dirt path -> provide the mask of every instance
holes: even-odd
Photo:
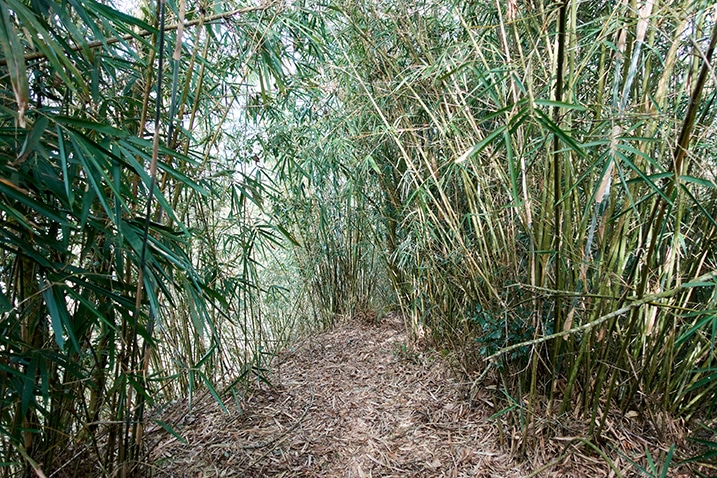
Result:
[[[238,476],[409,477],[525,477],[556,456],[537,452],[529,459],[517,460],[499,444],[497,425],[487,417],[493,413],[487,398],[471,409],[465,396],[467,387],[456,382],[440,359],[407,353],[400,320],[393,318],[376,325],[350,323],[340,327],[310,342],[306,342],[282,358],[275,377],[275,388],[255,391],[243,405],[243,413],[234,407],[230,414],[223,413],[210,399],[193,413],[177,421],[177,428],[188,444],[184,445],[174,438],[159,442],[153,451],[157,476],[188,477]],[[572,455],[537,476],[615,476],[603,460]],[[617,456],[625,476],[636,476]],[[557,440],[552,452],[566,444]]]

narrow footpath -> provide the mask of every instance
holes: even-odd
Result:
[[[554,463],[536,475],[543,477],[618,476],[600,457],[571,453],[556,463],[554,459],[567,445],[567,441],[558,439],[532,452],[532,456],[517,458],[508,445],[500,446],[500,432],[495,420],[488,419],[494,412],[489,394],[468,400],[470,385],[458,382],[440,355],[408,353],[402,321],[394,316],[375,324],[353,321],[298,345],[295,349],[281,356],[273,375],[274,386],[251,391],[241,409],[228,401],[229,414],[222,411],[210,396],[188,415],[186,406],[173,424],[187,443],[166,436],[155,444],[152,454],[156,477],[187,477],[200,478],[232,476],[259,477],[527,477],[549,462]],[[613,459],[625,476],[638,476],[632,466],[618,454]],[[516,430],[503,430],[513,436],[520,436]]]

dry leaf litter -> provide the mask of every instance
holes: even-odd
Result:
[[[489,419],[495,412],[496,389],[473,390],[452,372],[446,359],[435,353],[412,353],[406,347],[407,339],[401,319],[392,315],[379,322],[350,320],[324,335],[300,343],[287,353],[281,354],[272,372],[273,387],[254,387],[237,407],[228,399],[225,412],[212,397],[206,397],[189,411],[186,402],[177,406],[159,418],[171,424],[186,444],[160,428],[151,431],[153,474],[158,477],[358,477],[617,477],[617,473],[598,452],[578,439],[588,429],[577,421],[556,428],[564,433],[543,433],[551,424],[535,420],[542,429],[532,430],[538,437],[523,455],[518,450],[522,432],[509,426],[505,416]],[[627,458],[647,468],[645,448],[655,457],[664,456],[670,445],[657,440],[649,427],[635,425],[635,419],[617,416],[608,422],[607,441],[600,447],[623,477],[643,476]],[[669,477],[694,476],[684,465],[670,469]]]

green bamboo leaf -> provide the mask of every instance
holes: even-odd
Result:
[[[714,384],[717,380],[717,373],[711,373],[695,383],[686,389],[685,393],[701,389],[703,387],[709,384]],[[703,373],[709,371],[715,372],[713,370],[696,370],[693,372],[699,373]]]
[[[17,107],[17,116],[20,127],[24,128],[25,122],[25,114],[29,106],[30,95],[27,77],[27,69],[24,57],[24,52],[13,23],[10,18],[10,9],[8,5],[5,1],[0,1],[0,47],[3,53],[5,59]]]
[[[647,448],[646,446],[645,448],[646,458],[651,471],[650,475],[653,476],[657,474],[656,466],[655,465],[652,457]]]
[[[41,202],[30,196],[29,192],[0,177],[0,193],[4,194],[7,198],[14,199],[29,211],[33,211],[54,222],[62,226],[71,226],[67,218],[60,215],[62,213],[51,206]],[[16,211],[17,215],[16,217],[22,221],[26,228],[31,230],[35,228],[32,222]],[[8,212],[15,209],[6,205],[4,208]]]
[[[135,155],[130,155],[126,153],[135,149],[127,143],[123,143],[121,149],[123,153],[122,161],[129,165],[140,177],[149,191],[152,180],[147,171],[136,159]],[[185,234],[190,235],[183,222],[176,216],[174,211],[159,187],[154,187],[154,197],[162,208],[162,210]],[[186,176],[178,175],[178,179],[187,179],[183,184],[196,189],[201,195],[208,191],[196,183],[188,179]],[[151,160],[143,151],[136,149],[137,153]]]
[[[67,291],[68,296],[82,305],[88,313],[100,321],[105,323],[111,330],[117,330],[117,325],[108,320],[107,315],[100,311],[95,303],[89,300],[80,293],[69,287]],[[103,297],[111,298],[113,296],[111,295]]]
[[[683,184],[679,184],[680,188],[691,200],[699,210],[704,218],[708,221],[715,227],[717,227],[717,220],[705,207],[702,201],[698,200],[698,198]]]
[[[666,456],[662,467],[662,471],[660,475],[660,478],[666,478],[674,453],[675,449],[675,444],[673,443],[670,448]]]
[[[0,247],[12,253],[20,251],[26,256],[34,262],[44,268],[49,269],[53,268],[53,264],[47,259],[45,251],[38,252],[24,237],[19,236],[6,229],[0,228],[0,236],[3,240],[0,243]],[[4,210],[9,216],[19,220],[25,219],[20,213],[16,214],[14,210],[6,207]],[[28,224],[26,230],[33,230],[32,225]]]
[[[85,178],[91,186],[93,195],[99,201],[110,220],[115,224],[114,209],[110,205],[110,200],[106,197],[103,185],[103,179],[108,179],[105,166],[105,159],[103,156],[95,155],[92,150],[88,151],[81,137],[71,135],[70,140],[74,148],[74,155],[85,173]],[[83,197],[83,211],[87,207],[88,213],[92,200],[86,192]]]
[[[686,288],[702,287],[706,286],[713,287],[717,284],[714,282],[695,281],[697,282],[691,282],[683,284],[683,287]]]
[[[22,147],[18,155],[18,161],[20,162],[25,160],[29,155],[38,145],[42,136],[47,128],[49,123],[48,117],[40,116],[35,123],[31,131],[26,136]]]
[[[160,161],[158,165],[159,170],[167,173],[181,184],[203,196],[209,196],[210,194],[208,190],[185,174],[174,168],[168,163]]]
[[[599,187],[600,182],[608,171],[609,166],[609,162],[606,160],[609,154],[609,151],[605,151],[588,164],[585,170],[571,185],[559,200],[560,205],[568,197],[573,194],[575,189],[583,186],[585,182],[593,173],[597,165],[602,164],[603,166],[597,181],[592,190],[589,201],[586,201],[583,216],[586,221],[590,214],[590,211],[594,206],[595,197]]]
[[[89,187],[88,190],[82,193],[82,202],[79,216],[79,220],[80,228],[84,228],[86,226],[89,219],[90,212],[96,196],[95,190]]]
[[[520,108],[514,119],[526,116],[529,111],[527,99],[524,99],[513,105],[504,106],[480,118],[481,124],[491,124],[491,123],[507,116],[516,108]]]
[[[373,156],[369,154],[365,156],[365,160],[369,165],[370,167],[379,177],[382,176],[382,172]]]
[[[43,296],[45,300],[51,320],[51,322],[55,340],[60,350],[64,350],[65,342],[63,324],[64,320],[62,319],[60,309],[52,293],[52,287],[48,286],[43,291]]]
[[[715,188],[715,182],[702,178],[693,177],[693,176],[682,175],[678,177],[682,181],[687,182],[695,184],[711,189]]]
[[[126,138],[130,134],[125,131],[106,124],[96,122],[74,117],[60,116],[56,116],[52,119],[58,124],[67,127],[72,127],[81,129],[85,129],[93,131],[117,138]]]
[[[216,349],[216,344],[213,344],[211,348],[207,351],[201,359],[196,363],[195,368],[198,368],[202,366],[214,353]]]
[[[149,391],[145,386],[145,384],[134,376],[130,374],[126,374],[126,380],[139,395],[149,404],[153,404],[153,398]]]
[[[177,440],[186,445],[188,445],[186,441],[175,429],[165,422],[161,420],[155,418],[154,422],[160,426],[166,431],[176,438]]]
[[[65,48],[55,40],[55,35],[51,34],[33,12],[28,8],[19,0],[7,0],[7,5],[12,12],[17,16],[19,24],[30,33],[31,38],[38,39],[42,38],[42,41],[34,41],[33,44],[44,56],[52,66],[54,71],[67,86],[74,90],[84,94],[89,92],[83,76],[79,69],[74,65],[67,53],[72,51]]]
[[[648,179],[654,182],[660,180],[674,177],[674,174],[670,172],[662,172],[664,173],[659,173],[647,175],[646,176]],[[633,184],[638,183],[644,181],[641,176],[627,180],[625,184]]]
[[[3,314],[8,312],[13,309],[12,305],[5,294],[1,289],[0,291],[0,314]]]
[[[58,4],[53,2],[52,5],[53,14],[59,19],[59,23],[65,28],[66,28],[70,38],[78,45],[85,56],[91,55],[90,49],[88,46],[87,35],[85,35],[75,23],[72,18],[72,13],[68,7],[68,3],[64,3]]]
[[[709,440],[697,438],[694,438],[690,437],[690,440],[701,444],[706,446],[710,448],[717,448],[717,442],[716,442]],[[717,451],[714,452],[717,454]]]
[[[216,390],[211,382],[204,373],[199,370],[196,370],[196,374],[198,374],[213,397],[217,403],[221,408],[224,412],[228,414],[229,412]]]
[[[717,450],[713,450],[690,458],[686,460],[681,461],[680,464],[692,463],[697,462],[709,462],[713,458],[717,456]],[[710,446],[708,440],[695,439],[690,437],[689,439],[695,442],[700,443],[706,446]]]
[[[73,12],[80,17],[83,25],[91,30],[95,40],[99,40],[103,42],[103,46],[107,48],[106,40],[102,32],[98,27],[95,22],[90,16],[84,7],[84,5],[87,0],[82,0],[82,2],[75,0],[67,0],[67,3],[73,7]],[[74,39],[77,41],[83,42],[85,40]],[[70,21],[65,22],[65,24],[74,23]],[[82,36],[86,38],[86,35]]]
[[[252,368],[250,364],[247,363],[242,366],[241,371],[224,389],[224,393],[229,392],[227,391],[233,390],[236,385],[243,381],[246,381],[248,377],[252,370]]]
[[[143,234],[141,231],[141,226],[131,224],[123,220],[122,219],[118,225],[122,232],[122,236],[125,238],[126,242],[131,248],[134,253],[136,258],[140,257],[143,246],[143,239],[142,241]],[[147,263],[151,264],[152,260],[151,256],[147,258]]]
[[[631,169],[655,192],[659,195],[671,206],[673,205],[672,200],[665,195],[661,188],[656,185],[645,173],[645,172],[634,164],[631,159],[624,155],[620,150],[615,151],[615,155],[619,158]]]
[[[125,295],[118,294],[115,289],[107,288],[97,281],[93,280],[87,280],[87,274],[81,274],[76,271],[76,273],[65,278],[67,281],[72,283],[81,288],[89,290],[104,298],[113,302],[123,309],[133,311],[135,303],[134,298],[128,295],[134,293],[134,289],[125,284]],[[120,284],[114,284],[119,288]]]
[[[551,120],[551,118],[541,111],[536,109],[535,112],[537,116],[538,122],[555,135],[566,145],[580,156],[585,158],[586,154],[578,142]]]
[[[70,317],[67,311],[67,307],[62,287],[48,284],[46,288],[43,292],[43,296],[46,302],[55,334],[56,340],[62,351],[65,343],[63,333],[67,334],[74,348],[74,351],[80,354],[81,350],[76,334],[73,322]]]
[[[529,118],[529,109],[526,107],[517,112],[516,114],[511,117],[508,125],[509,131],[511,135],[516,133],[518,128],[524,124]]]
[[[517,408],[518,408],[518,404],[514,404],[501,410],[488,417],[488,420],[493,420],[502,416],[508,413]]]
[[[657,170],[661,173],[665,171],[663,167],[648,154],[630,145],[623,142],[619,142],[616,146],[617,149],[631,153],[638,157],[640,157],[644,159],[648,162]]]
[[[278,223],[277,222],[274,226],[283,236],[291,242],[294,246],[301,247],[300,243],[298,241],[293,234],[292,234],[282,225]]]
[[[141,19],[124,13],[116,9],[112,6],[91,0],[82,0],[82,4],[90,11],[97,14],[108,22],[110,22],[120,31],[124,33],[133,33],[138,38],[142,38],[137,33],[136,29],[131,27],[137,27],[141,30],[154,35],[158,33],[157,29]]]
[[[35,388],[35,379],[37,368],[39,354],[35,353],[32,356],[26,372],[23,377],[23,384],[21,402],[21,412],[23,416],[26,416],[32,402],[34,402]]]
[[[70,177],[70,159],[66,148],[65,139],[61,129],[60,125],[56,125],[56,131],[58,142],[58,154],[62,170],[63,182],[65,189],[65,195],[67,196],[70,207],[74,204],[74,188],[72,185],[74,178]]]
[[[457,164],[457,163],[465,162],[464,161],[481,152],[497,138],[503,134],[505,130],[505,126],[500,126],[467,151],[453,161]]]

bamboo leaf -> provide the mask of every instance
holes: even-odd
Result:
[[[52,287],[48,286],[43,291],[43,296],[47,305],[50,317],[55,340],[60,350],[64,349],[65,342],[63,325],[64,321],[61,316],[61,313],[52,293]]]
[[[675,347],[678,347],[692,337],[696,333],[704,329],[706,325],[710,324],[714,326],[717,322],[717,315],[713,312],[711,313],[707,313],[704,318],[700,319],[695,325],[690,328],[682,333],[678,338],[675,343]],[[685,285],[686,288],[699,287],[701,283],[698,282],[694,283],[689,283]],[[714,286],[714,284],[710,284],[708,285]]]
[[[0,47],[6,60],[11,83],[17,106],[17,116],[19,127],[24,128],[26,123],[25,116],[29,106],[30,97],[26,63],[24,59],[24,52],[13,23],[10,18],[10,9],[6,1],[0,2]]]
[[[211,394],[214,398],[216,402],[221,408],[224,412],[228,414],[229,412],[216,390],[211,382],[203,372],[196,370],[196,374],[198,374]]]
[[[40,116],[35,123],[31,131],[27,134],[21,150],[18,155],[18,162],[23,162],[38,145],[41,138],[48,126],[49,120],[44,116]]]
[[[682,181],[687,182],[695,184],[711,189],[715,188],[715,182],[702,178],[693,177],[693,176],[682,175],[678,177]]]
[[[0,291],[0,313],[3,314],[8,312],[12,310],[12,305],[5,294],[1,289]]]
[[[184,438],[171,426],[167,423],[161,420],[155,418],[154,422],[160,426],[166,431],[176,438],[177,440],[186,445],[188,444]]]
[[[93,131],[117,138],[125,138],[129,135],[127,132],[109,125],[74,117],[60,116],[55,116],[53,119],[60,125]]]
[[[620,151],[616,151],[615,155],[622,160],[622,162],[635,172],[643,182],[647,184],[652,190],[663,198],[668,204],[672,206],[673,204],[672,200],[666,196],[662,189],[655,184],[645,173],[645,172],[634,164],[631,159],[626,156]]]
[[[478,143],[454,160],[454,163],[458,164],[464,161],[481,152],[489,145],[498,137],[503,134],[505,130],[505,126],[500,126],[484,138]]]
[[[63,226],[71,226],[66,217],[60,216],[61,212],[56,210],[50,206],[37,200],[31,196],[29,191],[23,190],[14,184],[0,178],[0,193],[4,194],[7,198],[13,199],[23,206],[27,210],[36,212],[40,214],[45,218]],[[16,217],[24,224],[27,229],[31,230],[35,228],[28,219],[23,216],[18,212]],[[5,206],[4,210],[9,211],[16,209]]]
[[[619,142],[616,146],[617,149],[631,153],[638,157],[645,159],[649,163],[656,169],[661,173],[665,171],[663,167],[658,163],[648,154],[630,145],[623,142]]]
[[[670,448],[665,458],[660,475],[660,478],[666,478],[669,468],[671,464],[675,449],[675,444],[673,443],[670,447]]]
[[[554,123],[552,119],[540,110],[535,110],[539,124],[541,124],[552,133],[556,135],[561,141],[580,156],[585,158],[586,154],[578,142],[556,124]]]
[[[37,18],[35,14],[20,1],[16,0],[7,0],[7,5],[12,12],[16,15],[20,24],[30,32],[32,38],[39,39],[43,39],[32,43],[40,51],[53,67],[54,73],[58,75],[66,85],[76,91],[83,93],[88,93],[89,91],[85,82],[82,74],[72,62],[68,53],[58,42],[55,38],[45,27],[42,21]]]
[[[206,361],[210,358],[212,357],[216,350],[216,344],[213,344],[212,346],[196,364],[195,367],[196,368],[203,366]]]

